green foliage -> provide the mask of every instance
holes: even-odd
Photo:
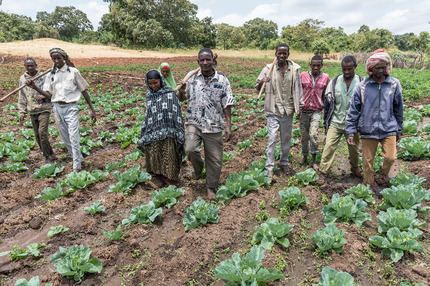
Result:
[[[421,207],[421,204],[424,199],[428,197],[429,191],[418,185],[403,185],[393,186],[390,188],[386,188],[381,191],[381,195],[385,198],[383,203],[377,207],[385,210],[391,207],[395,207],[397,209],[412,209],[419,212],[423,214],[427,214],[429,207]]]
[[[338,193],[335,193],[332,197],[332,202],[322,208],[322,213],[325,217],[324,220],[324,224],[327,225],[333,223],[338,220],[343,223],[348,223],[351,219],[356,225],[361,226],[364,221],[371,221],[370,215],[364,211],[367,207],[367,203],[360,199],[353,200],[350,196],[340,197]]]
[[[394,227],[387,230],[386,237],[378,236],[374,236],[369,239],[371,243],[383,249],[382,253],[383,257],[388,257],[389,255],[393,262],[398,262],[402,257],[405,251],[411,252],[415,251],[419,252],[423,250],[422,246],[417,240],[422,233],[423,232],[417,229],[412,229],[408,231],[400,231],[398,228]]]
[[[234,157],[234,155],[230,153],[223,153],[223,163],[227,162],[228,161]]]
[[[393,208],[388,208],[386,212],[382,211],[377,215],[379,225],[378,230],[379,233],[386,233],[390,228],[395,227],[402,231],[407,231],[427,224],[418,220],[416,211],[411,209],[402,209],[398,210],[392,207]]]
[[[28,167],[23,165],[23,163],[21,162],[17,163],[7,163],[1,166],[0,165],[0,170],[3,171],[7,171],[7,172],[11,171],[15,172],[19,172],[28,170]]]
[[[254,245],[249,253],[247,253],[245,257],[240,257],[239,253],[233,253],[232,258],[221,262],[215,269],[214,277],[229,281],[225,286],[243,286],[248,285],[253,286],[262,285],[266,285],[265,281],[273,281],[279,279],[284,278],[282,272],[277,269],[268,269],[264,268],[261,262],[264,257],[264,248]]]
[[[57,225],[59,226],[54,226],[50,227],[50,229],[47,234],[47,237],[50,237],[60,233],[63,233],[69,230],[69,228],[67,227],[62,226],[64,225]]]
[[[268,136],[268,129],[266,125],[265,127],[263,127],[258,130],[254,133],[255,136],[259,138],[263,138]]]
[[[147,205],[143,205],[136,207],[131,210],[130,218],[128,219],[123,219],[122,224],[126,226],[128,226],[138,222],[148,224],[154,222],[155,218],[160,214],[162,213],[162,209],[160,208],[156,208],[153,201],[150,201]]]
[[[324,55],[324,54],[328,55],[330,52],[330,46],[323,40],[315,40],[312,44],[311,49],[314,54],[319,55]]]
[[[251,147],[253,142],[254,142],[254,138],[250,138],[250,139],[243,141],[239,142],[236,144],[237,146],[240,150],[244,150],[249,147]]]
[[[97,182],[105,178],[109,175],[109,172],[103,172],[102,170],[96,169],[92,171],[91,174],[96,180],[95,182]]]
[[[91,253],[91,249],[82,245],[75,245],[68,248],[60,247],[60,251],[52,255],[50,260],[56,268],[56,271],[60,274],[70,279],[72,278],[76,281],[80,283],[85,273],[101,273],[103,266],[101,262],[96,257],[90,258]]]
[[[85,136],[89,135],[92,131],[93,130],[89,127],[85,126],[80,126],[79,129],[80,136]]]
[[[120,162],[116,162],[109,164],[108,163],[105,167],[106,171],[110,172],[117,169],[122,168],[127,166],[127,163],[124,161],[118,161]]]
[[[137,148],[135,148],[132,153],[129,154],[125,156],[125,159],[127,162],[132,161],[136,161],[143,157],[144,155],[144,153],[140,150]]]
[[[421,114],[425,116],[429,116],[430,114],[430,104],[428,104],[423,106],[419,109],[421,113]]]
[[[329,224],[324,228],[319,229],[316,233],[312,234],[311,238],[315,242],[319,249],[321,254],[328,254],[333,250],[339,253],[343,252],[342,246],[347,242],[344,237],[346,230],[343,229],[339,230],[337,228],[334,224]]]
[[[63,185],[61,186],[66,186],[71,188],[75,190],[79,189],[83,189],[90,185],[91,184],[97,181],[97,179],[90,173],[86,171],[81,171],[79,172],[72,172],[66,175],[66,180],[59,179],[59,182]]]
[[[304,185],[309,185],[307,184],[313,183],[319,178],[314,169],[310,168],[307,169],[307,170],[300,172],[296,173],[294,176],[298,181],[300,183]]]
[[[430,124],[427,124],[422,127],[422,131],[424,134],[429,135],[430,133]]]
[[[195,201],[188,207],[186,208],[186,212],[185,216],[183,220],[183,224],[185,225],[185,231],[188,231],[199,226],[204,225],[208,223],[219,223],[219,218],[218,213],[220,208],[210,203],[206,203],[203,199],[200,198]]]
[[[318,284],[311,284],[314,286],[358,286],[354,282],[353,278],[349,273],[340,271],[340,272],[337,271],[327,266],[322,269],[321,277]]]
[[[301,194],[300,188],[294,187],[287,188],[289,189],[279,191],[279,193],[281,200],[279,204],[280,208],[285,208],[289,210],[298,208],[302,205],[306,203],[309,203],[309,200],[305,195]]]
[[[102,231],[102,234],[107,238],[111,240],[118,241],[122,240],[128,233],[129,232],[123,233],[123,231],[121,229],[121,225],[117,225],[119,226],[114,231],[110,232],[106,231]]]
[[[225,185],[219,186],[216,196],[216,200],[221,201],[230,200],[234,198],[243,197],[247,194],[248,191],[254,190],[258,190],[261,184],[251,176],[244,171],[240,173],[231,174],[227,179]]]
[[[37,243],[33,243],[29,245],[28,244],[27,249],[20,249],[17,244],[13,244],[13,250],[0,253],[0,257],[9,254],[10,256],[11,261],[17,261],[25,258],[29,255],[31,255],[35,257],[39,257],[40,253],[39,248],[47,246],[44,244]]]
[[[127,195],[130,190],[134,188],[137,184],[148,181],[152,178],[150,174],[146,172],[141,170],[139,165],[135,165],[121,174],[120,172],[116,171],[112,173],[114,177],[118,180],[118,184],[109,186],[109,192],[119,192]]]
[[[51,201],[67,195],[73,191],[74,190],[70,191],[63,192],[62,185],[60,181],[56,186],[55,188],[48,187],[43,190],[42,193],[42,194],[36,196],[35,198],[38,199],[43,199],[49,201]]]
[[[409,135],[417,135],[419,128],[416,121],[408,120],[410,121],[404,121],[403,123],[403,127],[402,134]]]
[[[90,207],[84,207],[83,210],[88,212],[93,215],[97,213],[98,212],[103,212],[105,211],[105,207],[102,205],[101,204],[101,200],[97,200],[97,201],[91,204]]]
[[[184,195],[184,189],[178,188],[175,186],[171,185],[158,191],[154,191],[149,194],[153,197],[153,201],[156,207],[159,207],[160,205],[164,205],[169,209],[173,206],[178,202],[177,198],[180,196]]]
[[[19,133],[27,139],[34,139],[35,137],[34,130],[32,129],[21,129]]]
[[[115,138],[114,137],[114,133],[112,133],[108,131],[104,131],[102,132],[98,135],[98,139],[100,140],[104,140],[108,142],[113,142]]]
[[[420,137],[408,137],[406,138],[402,138],[398,146],[402,149],[403,153],[402,151],[398,156],[406,160],[413,160],[426,159],[430,157],[430,143]]]
[[[415,109],[411,108],[407,108],[404,113],[404,123],[403,123],[404,125],[406,121],[411,121],[416,122],[417,125],[419,121],[420,122],[423,121],[423,117],[419,111]]]
[[[427,180],[426,179],[422,177],[420,177],[416,175],[410,174],[398,173],[397,175],[390,180],[390,186],[395,186],[412,184],[417,185],[422,185],[423,182]]]
[[[271,249],[276,242],[285,248],[289,248],[289,240],[286,238],[284,236],[291,232],[294,226],[289,224],[290,223],[284,222],[280,223],[277,218],[269,218],[263,223],[259,226],[256,227],[256,231],[253,236],[251,243],[259,245],[265,249]]]
[[[346,190],[345,189],[345,193],[349,195],[352,199],[362,199],[367,202],[373,204],[375,203],[375,199],[372,197],[373,193],[369,186],[360,184],[357,185],[352,187]]]
[[[37,179],[41,178],[54,177],[58,174],[62,172],[64,170],[64,166],[59,166],[61,165],[57,163],[54,163],[50,164],[42,165],[40,169],[36,169],[34,174],[33,177],[33,178]]]
[[[39,286],[40,284],[39,276],[34,276],[28,282],[25,278],[17,279],[14,286]],[[46,286],[52,286],[52,283],[47,283],[43,285]]]

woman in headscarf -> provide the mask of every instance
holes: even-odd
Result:
[[[165,182],[170,185],[179,185],[179,175],[182,158],[185,154],[184,150],[185,134],[180,103],[176,95],[172,89],[167,86],[161,73],[154,69],[146,72],[145,81],[147,86],[146,105],[146,112],[141,131],[141,137],[138,143],[138,147],[146,152],[146,170],[149,172],[159,176]]]
[[[158,71],[163,75],[166,85],[173,89],[177,88],[175,87],[177,86],[175,81],[169,64],[165,62],[162,62],[158,68]]]

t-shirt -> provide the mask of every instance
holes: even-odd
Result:
[[[335,105],[330,125],[331,125],[339,129],[345,130],[346,126],[346,117],[348,113],[350,105],[351,98],[353,94],[356,84],[360,82],[359,76],[355,75],[352,81],[348,90],[344,79],[343,75],[340,75],[336,81],[335,92]]]

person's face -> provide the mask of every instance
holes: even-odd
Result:
[[[163,67],[161,70],[161,73],[165,79],[167,77],[169,73],[169,69],[167,67]]]
[[[285,64],[289,56],[289,49],[286,47],[279,47],[275,53],[275,55],[277,58],[278,63]]]
[[[158,91],[161,87],[161,80],[159,79],[149,79],[148,82],[148,86],[154,91]]]
[[[344,79],[348,80],[353,78],[355,75],[355,71],[356,65],[352,61],[347,63],[343,62],[341,63],[342,71],[344,78]]]
[[[206,52],[204,52],[199,55],[198,61],[197,61],[200,67],[203,74],[208,75],[212,73],[213,69],[213,58],[211,54]]]
[[[372,77],[379,78],[377,79],[385,78],[385,73],[387,65],[387,63],[385,62],[379,62],[371,69],[370,70],[372,73]]]
[[[63,67],[65,63],[65,59],[64,58],[61,54],[57,53],[52,53],[51,58],[53,61],[56,67],[59,69]]]
[[[27,61],[24,63],[24,67],[26,68],[28,74],[32,76],[36,75],[37,71],[37,65],[32,61]]]
[[[310,64],[311,72],[312,75],[314,76],[318,76],[320,73],[320,71],[323,66],[322,61],[320,60],[312,60]]]

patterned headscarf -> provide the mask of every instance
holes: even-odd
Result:
[[[161,70],[165,67],[167,67],[169,71],[168,76],[165,78],[164,79],[166,84],[173,89],[177,88],[175,87],[177,86],[170,68],[170,66],[167,62],[162,62],[158,68],[158,70],[161,74]]]
[[[386,75],[390,74],[392,70],[392,62],[390,57],[386,51],[382,49],[377,49],[372,53],[370,58],[367,60],[366,65],[366,70],[367,74],[372,75],[371,69],[376,66],[379,62],[383,62],[387,63],[387,66],[385,72]]]
[[[53,53],[57,53],[61,55],[65,60],[65,61],[68,66],[75,67],[75,65],[71,62],[69,57],[68,55],[63,49],[59,48],[53,48],[49,50],[49,52],[51,58]]]

